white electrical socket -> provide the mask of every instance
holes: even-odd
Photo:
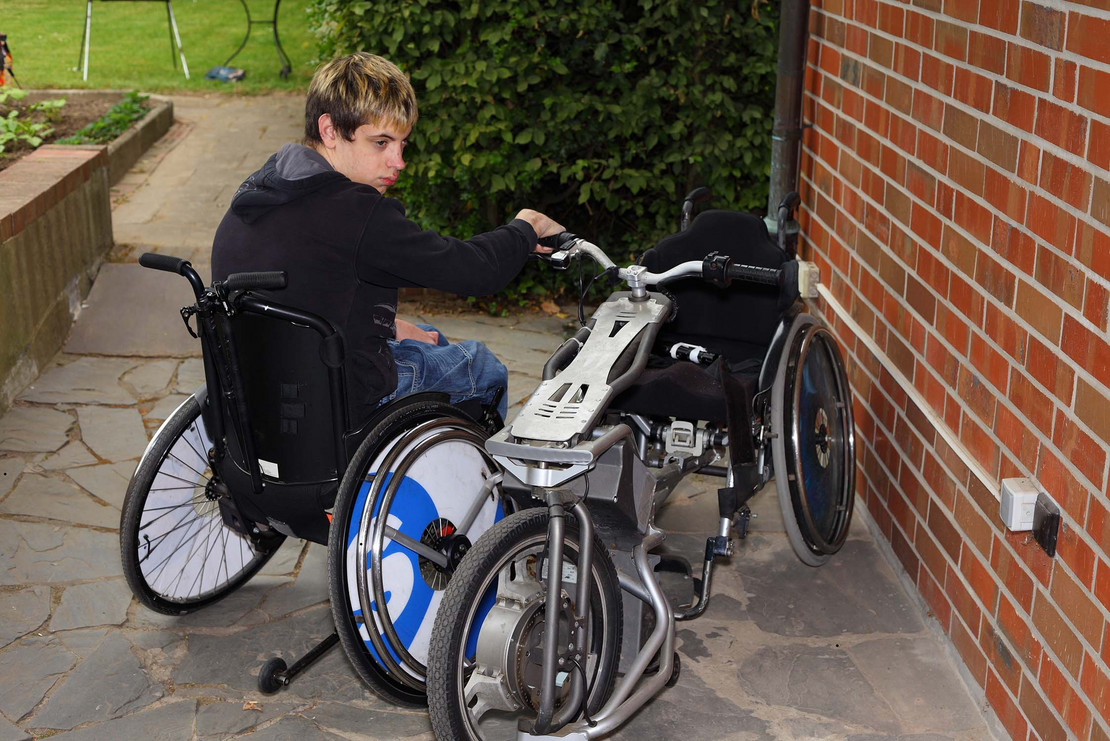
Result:
[[[1038,482],[1030,478],[1008,478],[1001,481],[1000,511],[1001,519],[1007,528],[1013,531],[1025,531],[1032,530],[1033,526],[1035,508],[1038,495],[1043,491]]]

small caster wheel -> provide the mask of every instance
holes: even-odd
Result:
[[[676,651],[673,656],[673,660],[672,671],[665,685],[667,687],[672,687],[677,684],[681,671],[681,665],[680,656]]]
[[[287,668],[286,662],[280,658],[272,658],[263,665],[258,674],[258,689],[264,694],[272,694],[276,692],[287,684],[283,675]]]

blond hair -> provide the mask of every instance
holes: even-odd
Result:
[[[415,93],[408,79],[397,66],[382,57],[364,52],[357,52],[325,63],[316,71],[308,89],[305,111],[305,144],[322,142],[318,126],[319,117],[327,112],[338,131],[346,140],[351,141],[358,127],[365,124],[382,125],[404,130],[410,129],[417,119],[418,113]]]

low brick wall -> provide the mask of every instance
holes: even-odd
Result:
[[[61,349],[77,311],[113,242],[109,189],[172,124],[173,110],[171,101],[152,99],[152,109],[140,124],[108,146],[44,146],[7,168],[0,177],[0,411],[7,408],[18,393],[36,378],[44,365]]]

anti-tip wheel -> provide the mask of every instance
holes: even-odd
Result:
[[[272,658],[263,665],[258,674],[258,690],[264,694],[273,694],[286,685],[278,676],[286,671],[288,667],[285,661],[280,658]]]

